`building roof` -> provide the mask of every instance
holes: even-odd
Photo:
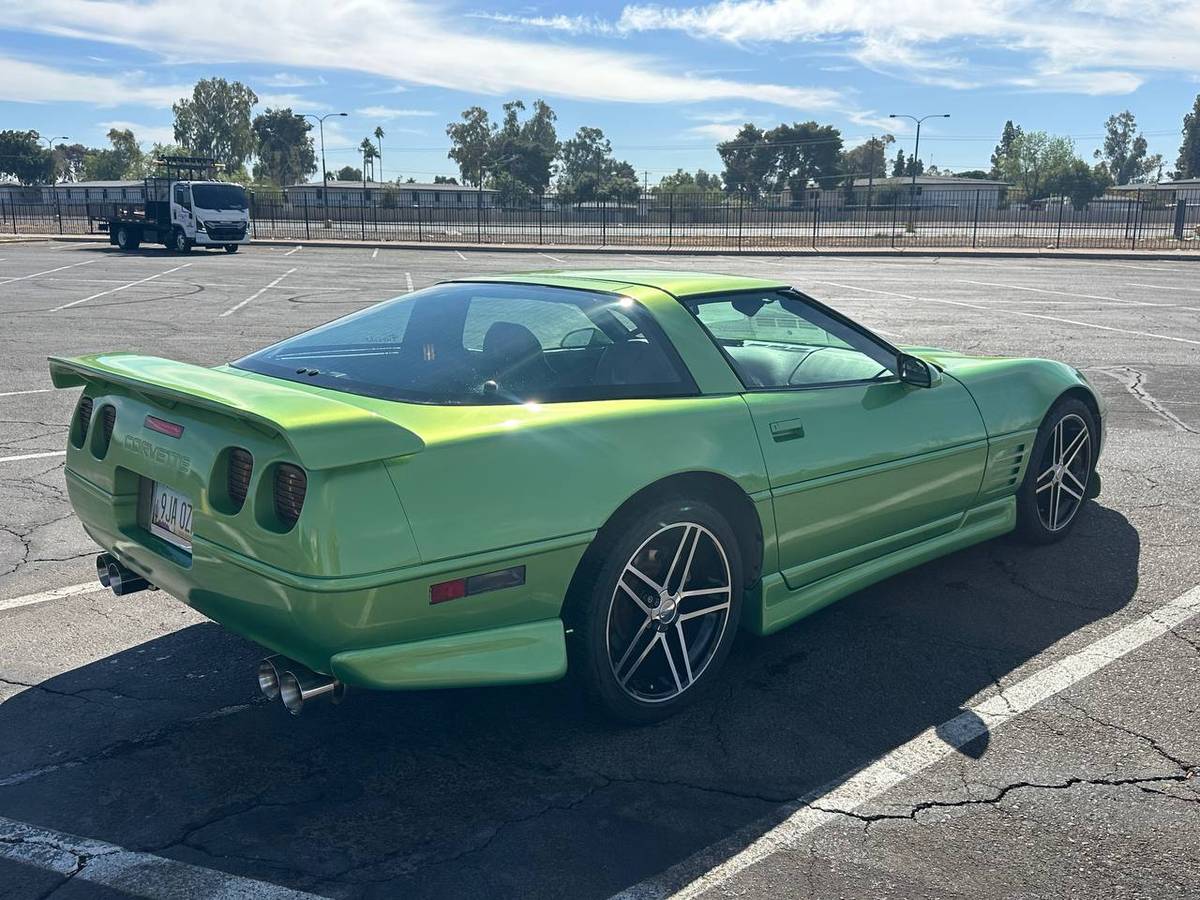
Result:
[[[1190,178],[1154,183],[1129,183],[1110,187],[1109,191],[1164,191],[1187,190],[1200,190],[1200,178]]]
[[[987,179],[963,178],[952,176],[928,175],[918,175],[915,180],[917,185],[924,186],[942,186],[950,188],[959,188],[1006,187],[1010,184],[1004,181]],[[869,184],[890,186],[897,185],[911,184],[914,179],[910,176],[890,176],[892,177],[870,179],[863,177],[855,178],[854,187],[865,186]]]
[[[358,189],[377,190],[386,189],[410,191],[421,191],[476,192],[480,189],[473,186],[459,184],[425,183],[397,183],[393,182],[383,183],[368,180],[365,184],[361,181],[331,180],[327,183],[330,189]],[[290,184],[287,189],[318,189],[324,186],[323,182],[314,182]],[[483,193],[494,193],[496,189],[484,188]]]
[[[139,180],[96,180],[94,181],[59,182],[53,185],[44,184],[37,187],[60,189],[107,189],[116,188],[143,187],[143,182]]]

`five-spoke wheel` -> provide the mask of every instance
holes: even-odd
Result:
[[[722,513],[700,500],[665,500],[612,526],[603,536],[603,547],[594,562],[595,568],[572,603],[576,672],[610,713],[626,721],[647,722],[670,715],[705,687],[714,677],[729,650],[739,619],[742,590],[742,562],[737,539]]]
[[[1073,525],[1086,500],[1095,460],[1096,421],[1087,406],[1076,398],[1068,397],[1056,403],[1044,420],[1033,447],[1025,479],[1018,493],[1018,532],[1027,539],[1040,544],[1061,539]]]

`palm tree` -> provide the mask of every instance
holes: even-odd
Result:
[[[379,167],[379,180],[380,182],[384,181],[382,158],[382,140],[385,135],[385,133],[381,126],[377,126],[374,130],[374,135],[378,144],[378,149],[377,154],[380,162]]]
[[[371,141],[369,137],[365,137],[359,146],[363,156],[363,164],[364,180],[367,180],[367,172],[369,167],[371,173],[370,180],[375,180],[374,165],[374,159],[379,155],[374,145]]]

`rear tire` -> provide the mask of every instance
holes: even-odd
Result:
[[[1035,438],[1025,476],[1017,493],[1017,536],[1028,543],[1047,544],[1061,540],[1072,530],[1087,499],[1096,461],[1098,426],[1089,407],[1076,397],[1065,397],[1056,402],[1046,416]]]
[[[589,571],[576,579],[579,595],[570,598],[567,618],[572,630],[572,666],[588,693],[610,717],[632,724],[650,723],[671,716],[705,692],[715,681],[735,638],[741,609],[743,578],[739,545],[729,523],[720,512],[703,501],[673,498],[659,501],[610,526],[596,539],[604,542]]]
[[[239,249],[239,245],[235,244],[227,244],[223,246],[226,253],[231,254],[237,253]]]
[[[185,233],[182,229],[176,229],[173,234],[172,239],[172,250],[177,253],[188,253],[192,248],[192,244],[188,239]]]
[[[126,226],[120,226],[116,234],[116,243],[119,249],[126,252],[130,252],[137,249],[140,242],[138,236],[134,233],[132,229]]]

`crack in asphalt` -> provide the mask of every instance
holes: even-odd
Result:
[[[1149,394],[1145,389],[1146,375],[1130,366],[1126,365],[1112,368],[1096,368],[1095,370],[1118,380],[1133,397],[1145,407],[1180,431],[1192,434],[1200,434],[1200,430],[1189,425],[1163,406],[1161,401]]]
[[[12,846],[26,845],[47,847],[74,857],[74,865],[69,871],[61,872],[61,880],[48,890],[37,896],[36,900],[47,900],[83,871],[91,860],[119,852],[119,847],[91,852],[80,850],[71,845],[42,836],[8,836],[0,835],[0,843]]]

